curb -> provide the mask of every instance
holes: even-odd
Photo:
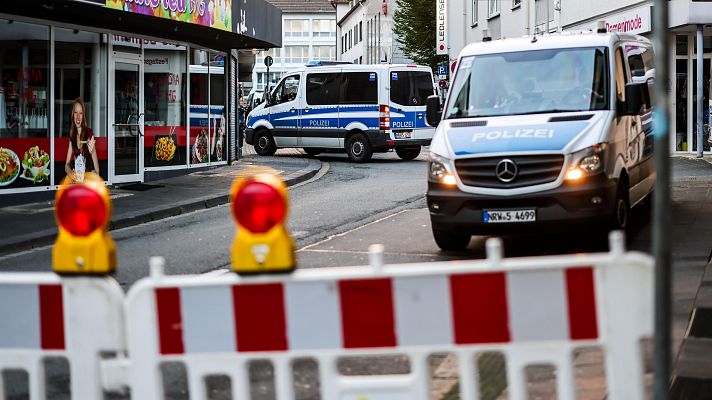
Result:
[[[109,231],[130,227],[196,211],[215,207],[229,203],[229,194],[220,194],[203,197],[196,200],[174,204],[168,207],[141,212],[135,214],[125,215],[111,221],[108,227]],[[52,244],[57,237],[57,229],[42,231],[30,238],[0,245],[0,256],[45,246]],[[308,180],[315,176],[321,168],[321,161],[310,159],[307,167],[287,175],[283,179],[287,187],[293,186]]]

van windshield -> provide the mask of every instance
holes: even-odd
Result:
[[[601,110],[609,109],[609,75],[606,60],[607,49],[602,48],[576,48],[541,50],[463,57],[453,84],[446,118],[465,118],[559,112]]]

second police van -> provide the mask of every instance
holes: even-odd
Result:
[[[322,65],[318,62],[286,74],[261,104],[251,111],[248,117],[246,133],[246,142],[253,145],[258,155],[273,155],[277,148],[302,147],[307,154],[315,155],[328,150],[345,150],[352,162],[365,162],[371,159],[373,152],[394,149],[400,158],[410,161],[419,155],[422,147],[430,144],[434,131],[425,121],[425,104],[428,97],[434,94],[432,71],[425,66],[385,64],[377,65],[342,64]]]
[[[430,149],[427,200],[434,238],[440,248],[447,250],[464,249],[473,235],[533,233],[584,229],[598,233],[605,229],[626,229],[630,209],[652,193],[654,181],[651,90],[654,76],[652,44],[649,40],[636,34],[598,33],[563,34],[480,42],[469,45],[462,50],[447,101],[442,107],[436,97],[428,99],[428,122],[437,128]]]

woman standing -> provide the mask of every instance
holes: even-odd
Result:
[[[65,172],[70,176],[73,181],[77,181],[77,177],[74,170],[72,160],[76,160],[81,154],[85,163],[85,171],[91,171],[99,175],[99,165],[95,145],[95,140],[93,132],[86,124],[85,110],[84,101],[80,97],[75,99],[72,105],[72,114],[70,132],[70,143],[68,147],[65,165]]]

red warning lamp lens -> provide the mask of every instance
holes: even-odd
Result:
[[[75,236],[86,236],[90,234],[101,227],[107,218],[107,211],[103,198],[95,191],[85,186],[79,185],[74,185],[65,189],[58,200],[56,206],[58,220],[62,227]]]
[[[232,211],[238,223],[251,232],[256,233],[265,233],[284,219],[286,212],[286,206],[283,198],[276,188],[266,183],[257,181],[253,181],[245,184],[241,187],[232,204]]]

